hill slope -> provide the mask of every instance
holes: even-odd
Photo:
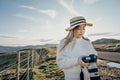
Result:
[[[111,39],[103,38],[101,39],[99,39],[95,41],[93,41],[93,44],[107,44],[116,43],[120,43],[120,40],[115,39]]]
[[[31,49],[36,48],[34,49],[40,48],[38,49],[42,48],[55,47],[56,47],[56,44],[46,44],[44,45],[37,45],[33,46],[33,45],[28,46],[24,46],[20,47],[21,46],[15,47],[13,47],[9,46],[11,47],[5,46],[0,46],[0,53],[9,52],[11,52],[24,49]]]

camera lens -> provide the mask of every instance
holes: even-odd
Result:
[[[88,63],[89,63],[90,57],[88,56],[86,56],[82,58],[83,62]]]

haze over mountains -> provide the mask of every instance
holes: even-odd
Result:
[[[11,46],[12,47],[8,46],[10,47],[6,46],[0,46],[0,53],[9,52],[20,50],[25,49],[32,49],[43,48],[52,47],[56,47],[57,44],[47,44],[43,45],[36,45],[32,46],[34,45],[25,46],[19,47],[21,46],[15,47],[13,47]]]
[[[20,50],[25,49],[39,48],[45,48],[52,47],[56,47],[58,45],[56,44],[46,44],[44,45],[36,45],[32,46],[34,45],[25,46],[19,47],[21,46],[15,47],[11,47],[13,46],[9,47],[11,46],[0,46],[0,53],[9,52]],[[115,39],[111,39],[104,38],[100,39],[93,41],[93,44],[107,44],[114,43],[112,44],[116,43],[120,43],[120,40]]]

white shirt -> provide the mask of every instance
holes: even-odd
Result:
[[[65,75],[65,80],[67,80],[69,78],[75,78],[76,80],[80,80],[79,77],[80,77],[81,67],[78,63],[78,57],[81,56],[88,56],[90,54],[97,54],[97,53],[94,48],[90,41],[84,40],[83,38],[79,38],[75,40],[74,40],[67,45],[62,51],[58,51],[63,47],[65,40],[66,39],[62,39],[58,45],[57,50],[57,54],[56,61],[58,66],[64,71]],[[74,41],[75,43],[74,47],[73,48]]]

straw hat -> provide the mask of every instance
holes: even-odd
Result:
[[[75,17],[71,19],[70,20],[70,27],[67,28],[66,31],[69,31],[73,29],[77,26],[81,24],[86,24],[86,26],[92,26],[94,24],[90,23],[87,23],[85,18],[82,16],[78,16],[76,17]]]

